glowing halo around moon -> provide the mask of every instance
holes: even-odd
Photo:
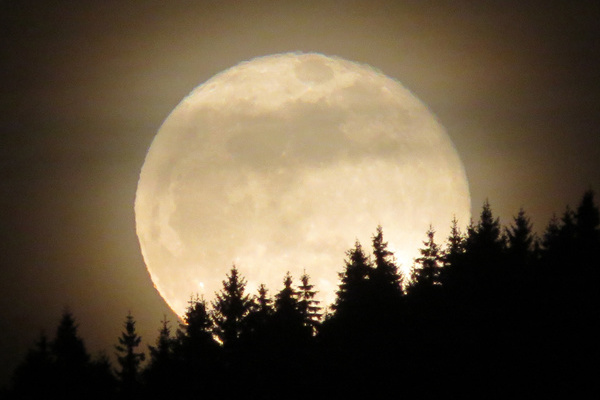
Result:
[[[411,266],[430,224],[435,228],[438,243],[446,239],[453,216],[465,225],[470,219],[470,196],[464,169],[450,138],[428,109],[401,84],[366,65],[317,54],[287,53],[256,58],[223,71],[192,91],[164,121],[149,150],[140,174],[135,203],[136,228],[144,260],[155,286],[172,309],[181,317],[192,293],[212,299],[233,263],[237,265],[253,294],[260,283],[265,283],[272,295],[281,289],[284,275],[289,270],[296,281],[306,269],[326,305],[333,302],[346,253],[358,238],[366,249],[370,249],[371,237],[380,223],[385,237],[403,269]]]

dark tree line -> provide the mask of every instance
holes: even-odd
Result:
[[[600,270],[600,215],[592,191],[586,192],[576,210],[567,209],[560,217],[553,217],[541,237],[537,237],[524,210],[520,210],[509,226],[503,228],[486,200],[479,218],[462,233],[454,219],[450,235],[439,245],[430,226],[409,277],[402,275],[379,226],[372,238],[370,254],[357,242],[347,253],[335,301],[327,311],[315,298],[317,291],[305,272],[296,283],[288,272],[274,297],[263,284],[255,295],[246,292],[246,281],[234,265],[211,305],[199,297],[191,297],[184,320],[175,328],[165,319],[161,323],[155,343],[148,346],[147,360],[131,313],[127,316],[116,346],[117,364],[114,368],[105,355],[92,360],[86,350],[72,314],[65,312],[51,341],[43,334],[16,371],[8,395],[14,398],[133,398],[280,399],[384,397],[428,398],[442,396],[542,396],[550,393],[573,397],[595,387],[598,374],[600,319],[598,279]]]

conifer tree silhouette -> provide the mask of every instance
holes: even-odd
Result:
[[[446,245],[442,255],[443,267],[440,276],[440,281],[444,287],[444,291],[455,290],[457,284],[460,282],[461,270],[465,268],[464,262],[466,247],[466,235],[459,229],[457,217],[453,217],[450,233],[446,240]]]
[[[273,301],[268,295],[268,290],[264,284],[261,284],[258,289],[258,295],[255,300],[256,308],[256,312],[260,315],[264,317],[265,319],[273,313]]]
[[[488,261],[493,259],[497,259],[504,249],[504,239],[502,235],[501,226],[498,218],[494,218],[489,201],[485,200],[477,225],[468,227],[468,236],[465,245],[468,252],[472,255],[478,258],[478,261]]]
[[[535,239],[532,229],[532,225],[523,208],[521,208],[510,227],[506,228],[508,262],[514,266],[523,268],[527,266],[532,262]]]
[[[143,372],[143,379],[146,390],[146,398],[150,392],[154,398],[163,398],[173,392],[171,385],[177,378],[173,375],[176,371],[175,356],[175,339],[172,337],[169,322],[164,315],[155,346],[148,345],[149,353],[150,357],[149,362]]]
[[[498,218],[494,218],[489,201],[485,200],[478,223],[469,227],[465,245],[465,256],[463,262],[466,267],[464,278],[468,278],[463,283],[468,285],[466,295],[475,296],[470,299],[472,304],[480,306],[480,312],[483,312],[483,304],[489,305],[487,301],[496,300],[500,301],[500,294],[505,282],[498,279],[507,277],[501,274],[501,269],[504,262],[505,239],[502,234],[502,229]]]
[[[35,344],[34,348],[29,350],[23,363],[17,366],[12,377],[12,388],[16,398],[41,398],[49,393],[54,393],[55,378],[54,361],[50,349],[50,345],[45,334],[41,333],[39,339]]]
[[[202,392],[208,397],[213,396],[212,389],[218,386],[217,379],[220,375],[221,367],[218,363],[219,346],[213,337],[214,326],[206,302],[203,298],[196,296],[190,299],[183,321],[176,333],[176,338],[174,344],[174,359],[175,367],[173,373],[172,395],[176,397],[182,397]]]
[[[120,368],[117,373],[120,380],[121,392],[124,397],[138,396],[140,380],[141,362],[145,360],[145,353],[137,351],[142,339],[137,333],[135,326],[136,322],[131,313],[128,313],[124,326],[125,331],[123,331],[118,339],[119,344],[115,346],[117,353],[117,360]]]
[[[446,240],[446,248],[444,252],[444,261],[445,265],[452,263],[456,257],[460,257],[464,253],[465,249],[465,244],[466,240],[465,236],[461,231],[458,225],[458,219],[454,216],[451,224],[451,228],[450,233]]]
[[[72,314],[70,311],[65,311],[63,314],[56,332],[56,335],[51,344],[52,351],[56,360],[57,366],[60,368],[79,369],[83,367],[89,362],[90,358],[83,341],[78,334],[78,327]]]
[[[246,345],[253,346],[258,345],[260,341],[264,345],[264,341],[267,340],[269,324],[274,311],[273,306],[273,301],[268,295],[268,290],[264,284],[261,284],[258,289],[258,294],[255,295],[250,305],[250,310],[245,320],[245,329],[243,333]]]
[[[274,320],[277,329],[282,336],[282,339],[286,341],[295,341],[299,335],[299,331],[304,331],[304,319],[299,307],[299,292],[294,288],[292,276],[287,272],[283,281],[284,286],[275,296],[275,304]]]
[[[600,222],[600,213],[594,202],[594,193],[591,189],[584,193],[575,213],[576,222],[575,223],[575,234],[577,238],[577,250],[579,257],[579,261],[583,268],[593,268],[594,271],[600,268],[600,262],[597,256],[597,252],[600,241],[600,232],[599,228]]]
[[[369,257],[365,254],[359,241],[357,240],[353,249],[348,250],[346,254],[345,267],[343,272],[339,273],[340,281],[335,302],[332,306],[336,317],[341,318],[361,312],[370,293],[369,282],[372,266]]]
[[[55,362],[55,386],[57,395],[73,398],[83,396],[90,391],[89,367],[90,363],[90,356],[87,351],[84,342],[78,333],[78,327],[72,314],[70,311],[65,311],[62,316],[56,331],[55,339],[51,343],[52,352]]]
[[[402,277],[395,262],[393,253],[388,248],[388,243],[383,240],[383,231],[381,226],[376,227],[376,234],[372,237],[373,253],[374,258],[373,263],[373,268],[369,270],[369,277],[379,297],[384,301],[397,301],[400,297],[402,293],[401,289]]]
[[[298,288],[299,294],[298,308],[303,319],[305,326],[309,328],[312,335],[316,334],[320,322],[321,316],[319,301],[314,299],[317,292],[314,288],[314,285],[310,283],[310,276],[304,272],[300,279],[301,283]]]
[[[593,365],[600,356],[600,346],[596,343],[600,333],[600,291],[598,287],[600,280],[600,258],[598,254],[600,249],[600,212],[594,200],[594,194],[593,190],[588,190],[584,194],[575,212],[575,235],[576,239],[575,254],[572,258],[572,265],[567,282],[572,289],[566,291],[571,305],[566,323],[570,333],[576,332],[576,343],[571,349],[581,355],[581,365]],[[577,375],[573,376],[577,385],[586,386],[597,378],[598,368],[592,371],[585,367],[577,370]],[[569,362],[567,354],[564,362]]]
[[[417,288],[421,287],[426,288],[441,284],[440,279],[440,272],[442,265],[442,253],[440,248],[435,242],[434,238],[435,232],[432,226],[430,226],[426,234],[428,239],[422,243],[426,246],[420,249],[419,250],[421,256],[415,259],[416,264],[413,270],[412,285],[413,288]]]
[[[196,356],[200,357],[204,356],[203,351],[216,345],[212,335],[213,329],[213,322],[205,301],[203,298],[197,296],[190,299],[186,313],[183,318],[184,322],[179,328],[177,332],[177,349],[181,355],[188,356],[191,358]]]
[[[234,265],[227,276],[227,279],[223,281],[223,287],[220,292],[216,294],[216,298],[213,302],[213,318],[215,327],[214,332],[225,347],[235,346],[241,335],[244,328],[244,321],[250,311],[251,305],[250,296],[245,293],[246,282]]]
[[[379,226],[373,237],[373,256],[369,258],[358,241],[346,254],[332,311],[314,332],[320,314],[314,286],[305,272],[296,288],[289,272],[284,278],[282,287],[272,300],[263,284],[252,299],[244,291],[246,283],[234,266],[224,281],[211,310],[199,296],[191,299],[183,321],[173,338],[167,320],[163,320],[155,346],[149,346],[150,361],[143,373],[141,398],[287,398],[387,398],[393,396],[428,398],[444,396],[486,395],[492,387],[495,395],[519,393],[534,396],[562,392],[577,397],[596,382],[597,368],[589,368],[600,356],[596,338],[600,337],[598,275],[600,271],[600,214],[592,191],[587,191],[576,208],[550,220],[538,246],[529,218],[521,208],[508,227],[501,226],[486,199],[478,222],[471,223],[463,235],[454,217],[444,251],[435,242],[431,226],[416,261],[415,284],[405,295],[400,288],[401,276]],[[117,382],[106,356],[90,359],[72,313],[64,312],[51,342],[43,334],[15,371],[8,398],[117,398]],[[124,381],[128,370],[139,370],[140,352],[134,350],[141,344],[130,313],[119,341],[119,377]],[[121,387],[121,397],[135,398]]]
[[[299,293],[296,289],[291,274],[287,272],[283,280],[283,286],[275,296],[274,309],[270,325],[270,340],[269,349],[266,353],[272,362],[273,373],[272,377],[274,393],[284,393],[297,382],[306,381],[305,375],[308,371],[306,366],[309,359],[309,347],[311,343],[311,329],[304,324],[304,318],[299,305]],[[285,396],[293,399],[303,397],[305,387],[300,387]]]
[[[156,346],[148,345],[150,357],[150,365],[162,366],[162,365],[166,366],[172,362],[174,340],[171,334],[169,323],[165,316],[161,322],[161,327],[159,330],[159,335],[156,340]]]

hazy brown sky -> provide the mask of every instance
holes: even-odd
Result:
[[[127,311],[134,313],[147,345],[153,340],[163,314],[170,312],[153,288],[142,261],[135,234],[133,204],[138,176],[147,150],[162,121],[184,96],[209,77],[243,60],[284,51],[319,52],[369,64],[402,82],[435,113],[450,135],[464,163],[469,180],[475,217],[486,197],[504,224],[523,206],[531,215],[538,231],[542,231],[553,212],[561,213],[567,204],[575,205],[586,188],[600,189],[600,7],[597,1],[558,2],[540,1],[274,1],[0,1],[0,216],[2,223],[0,242],[0,382],[5,382],[7,374],[43,328],[52,336],[62,309],[67,305],[79,320],[81,332],[92,353],[104,348],[110,355]]]

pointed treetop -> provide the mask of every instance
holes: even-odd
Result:
[[[449,236],[447,238],[447,242],[445,254],[446,262],[450,262],[452,258],[463,253],[465,249],[465,235],[461,231],[458,225],[458,221],[455,215],[451,223],[451,228]]]
[[[582,199],[575,213],[577,230],[580,237],[593,236],[598,236],[598,227],[600,224],[600,213],[594,201],[594,192],[591,190],[587,190],[584,194]]]
[[[276,296],[275,304],[275,308],[277,312],[290,308],[296,308],[298,300],[298,293],[293,287],[293,279],[289,271],[288,271],[284,277],[283,281],[284,287]]]
[[[58,363],[61,364],[73,366],[86,364],[89,361],[90,357],[86,350],[83,340],[78,336],[78,326],[71,312],[65,309],[58,325],[55,338],[51,344],[52,350]]]
[[[309,327],[311,329],[311,333],[315,334],[321,317],[321,308],[319,305],[320,302],[314,299],[317,292],[314,288],[314,285],[310,283],[310,278],[305,269],[300,279],[302,284],[298,287],[299,291],[299,310],[303,317],[305,326]]]
[[[234,264],[226,278],[223,282],[223,287],[220,292],[216,294],[216,298],[213,302],[213,316],[215,327],[215,333],[224,345],[233,344],[237,342],[242,332],[243,325],[243,321],[250,311],[252,306],[252,301],[249,294],[245,294],[246,281],[239,273],[237,268]]]
[[[412,282],[413,287],[418,286],[432,286],[440,284],[439,280],[442,255],[439,246],[436,244],[434,239],[435,231],[430,224],[428,231],[426,232],[427,240],[423,241],[424,248],[419,249],[421,256],[415,259],[416,264],[413,273]]]
[[[480,253],[482,252],[493,257],[491,254],[501,252],[504,246],[504,239],[502,235],[501,226],[498,218],[494,218],[489,201],[486,199],[483,206],[479,221],[476,225],[471,224],[468,229],[468,232],[466,245],[471,252]]]
[[[370,272],[371,277],[378,290],[388,291],[400,291],[400,287],[402,282],[402,278],[397,267],[393,253],[388,248],[388,243],[383,240],[382,226],[378,226],[375,234],[372,238],[374,261],[374,268]]]
[[[506,228],[506,235],[508,243],[509,252],[515,256],[520,257],[524,257],[533,250],[533,246],[535,238],[532,229],[532,223],[522,207],[520,209],[517,216],[513,218],[513,222],[510,227]]]
[[[135,320],[130,311],[126,318],[124,325],[125,330],[118,339],[119,344],[115,346],[117,353],[117,360],[120,366],[120,370],[118,371],[118,375],[125,390],[130,390],[137,384],[140,367],[141,362],[145,360],[145,354],[142,352],[137,352],[136,349],[140,344],[142,339],[137,333],[135,327]]]

